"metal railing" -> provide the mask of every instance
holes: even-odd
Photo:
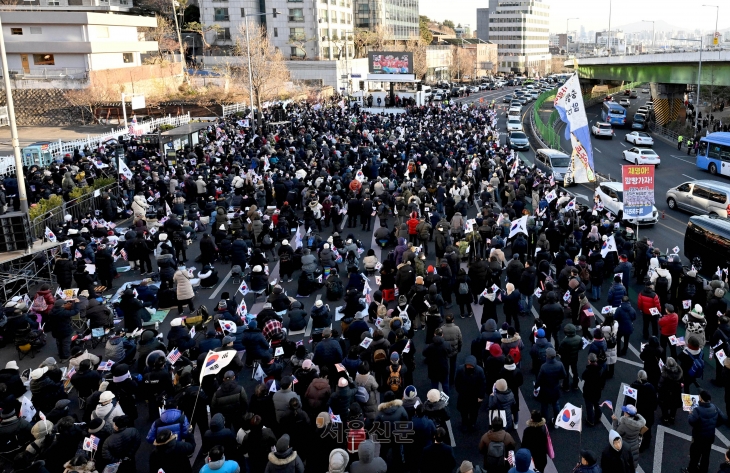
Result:
[[[64,203],[60,206],[46,213],[35,218],[31,223],[31,234],[34,239],[44,239],[45,227],[52,228],[56,228],[63,224],[64,218],[67,214],[79,219],[86,218],[86,213],[91,213],[92,217],[102,218],[96,215],[95,211],[100,209],[103,198],[103,193],[110,193],[117,197],[121,204],[121,189],[118,182],[116,182],[95,190],[81,197]]]
[[[662,136],[675,142],[676,143],[680,132],[675,131],[659,125],[652,121],[649,125],[649,128],[653,134]]]
[[[88,78],[88,71],[84,69],[72,68],[32,68],[27,70],[21,69],[10,69],[9,74],[12,79],[45,79],[49,80],[60,79],[67,79],[84,80]],[[2,73],[0,70],[0,77],[2,77]]]

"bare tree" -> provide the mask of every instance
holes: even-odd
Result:
[[[457,77],[459,80],[474,74],[476,60],[476,49],[469,49],[458,46],[454,46],[452,50],[451,77]]]
[[[202,23],[198,22],[191,22],[186,24],[185,25],[185,29],[189,31],[196,32],[200,34],[203,44],[203,55],[205,55],[205,49],[211,47],[206,38],[207,33],[212,32],[217,32],[222,29],[218,24],[210,25],[206,25]]]
[[[262,102],[278,97],[289,78],[289,72],[286,66],[281,52],[273,47],[270,43],[264,27],[258,26],[250,27],[247,39],[245,23],[239,23],[238,39],[234,47],[234,53],[243,58],[241,79],[246,86],[252,89],[253,97],[249,97],[250,103],[255,103],[258,110],[262,110]],[[261,125],[261,115],[259,112],[258,119],[259,125]],[[248,59],[250,54],[250,68]]]
[[[158,43],[158,57],[153,60],[153,62],[161,62],[165,60],[164,52],[175,52],[179,51],[179,43],[177,40],[177,34],[173,23],[170,19],[158,14],[156,15],[157,23],[157,27],[144,28],[140,28],[139,31],[145,34],[147,39]]]
[[[427,62],[426,53],[429,43],[421,36],[414,36],[405,42],[404,49],[405,51],[413,53],[413,69],[416,79],[425,80],[427,72]]]
[[[120,93],[124,91],[124,87],[122,83],[111,82],[106,74],[98,76],[91,74],[88,88],[81,89],[69,89],[64,94],[67,100],[73,105],[80,108],[82,112],[82,119],[86,124],[86,113],[90,118],[90,123],[98,123],[97,112],[99,108],[107,105],[111,102],[118,101]]]
[[[311,42],[316,40],[316,37],[307,37],[303,34],[301,35],[290,35],[288,43],[289,44],[295,47],[303,52],[302,60],[306,60],[308,55],[306,45]]]

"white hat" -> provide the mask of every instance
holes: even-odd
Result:
[[[7,362],[5,366],[5,369],[19,369],[19,368],[16,361],[14,360],[10,360],[12,361]]]
[[[115,394],[113,392],[109,391],[104,391],[100,396],[100,403],[107,403],[111,401],[115,398]]]
[[[281,245],[283,246],[287,246],[289,245],[289,241],[287,239],[283,239],[285,240],[282,240]]]
[[[30,375],[31,380],[35,380],[39,379],[48,371],[48,367],[41,367],[43,368],[38,368],[32,371]]]
[[[183,319],[180,317],[176,317],[178,318],[174,318],[170,323],[170,325],[171,327],[182,326],[183,322]]]
[[[435,389],[432,389],[428,391],[427,396],[427,400],[433,403],[437,402],[440,400],[441,394],[439,390]]]
[[[323,305],[323,304],[322,300],[316,300],[315,302],[315,306],[318,307],[322,307]]]
[[[329,249],[330,247],[329,243],[324,243],[323,248],[324,249]]]
[[[64,217],[64,219],[66,222],[70,222],[72,220],[72,216],[68,214],[67,213]]]
[[[263,269],[261,265],[255,265],[252,271],[255,272],[262,272]]]
[[[167,241],[168,238],[167,234],[163,233],[162,232],[159,236],[159,240],[162,242]]]
[[[78,230],[74,229],[69,229],[67,233],[69,235],[74,235],[78,234]]]

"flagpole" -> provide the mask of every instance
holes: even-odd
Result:
[[[191,427],[193,424],[193,418],[194,418],[198,400],[199,398],[200,391],[202,390],[202,378],[199,378],[199,388],[195,398],[194,407],[189,420]],[[209,350],[204,359],[203,363],[205,363],[205,360],[212,351],[213,350]],[[201,373],[202,375],[202,370],[206,368],[205,367],[204,365],[202,368],[201,366]]]

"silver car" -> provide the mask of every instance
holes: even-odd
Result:
[[[717,215],[721,217],[728,217],[728,209],[730,201],[730,184],[709,180],[697,180],[684,183],[676,187],[669,189],[666,193],[666,200],[670,209],[679,209],[696,214],[702,214]]]
[[[535,165],[539,170],[548,175],[552,175],[558,184],[562,183],[566,187],[572,184],[572,175],[570,167],[571,157],[566,154],[556,150],[543,148],[535,150]]]

